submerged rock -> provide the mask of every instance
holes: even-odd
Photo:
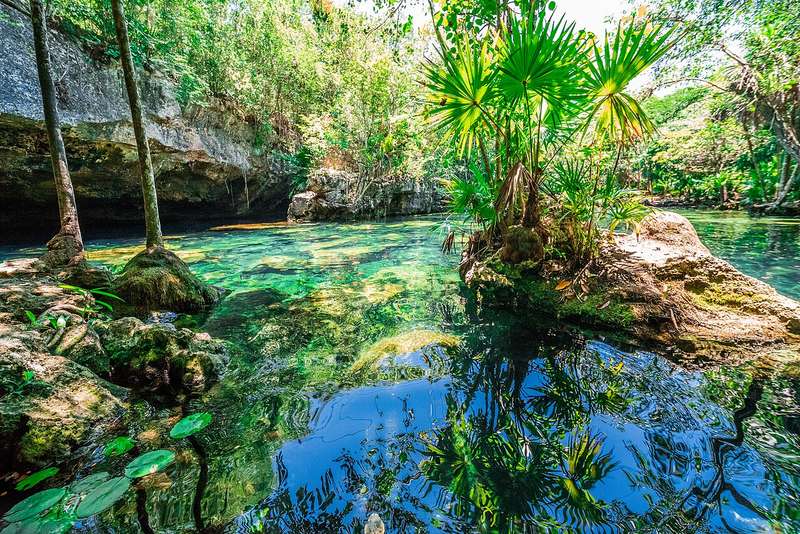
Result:
[[[713,256],[702,243],[690,222],[681,215],[661,211],[643,220],[639,233],[616,238],[604,245],[590,272],[589,283],[582,282],[579,288],[568,286],[556,290],[556,282],[541,279],[508,265],[478,261],[470,265],[463,275],[466,285],[477,291],[480,301],[492,305],[508,305],[598,328],[611,330],[659,347],[668,347],[689,355],[702,355],[715,361],[744,360],[780,350],[792,352],[795,358],[800,357],[800,303],[779,294],[767,284],[741,273],[727,262]]]
[[[364,534],[385,534],[385,527],[383,521],[377,513],[370,514],[364,527]]]
[[[95,327],[110,361],[112,379],[140,390],[158,393],[178,392],[195,393],[204,391],[218,378],[228,361],[227,352],[224,343],[212,339],[208,334],[195,332],[169,324],[147,324],[136,318],[127,317],[99,324]]]
[[[361,351],[358,357],[349,368],[348,378],[353,381],[362,381],[370,375],[375,376],[380,375],[393,368],[408,367],[414,367],[414,362],[399,361],[396,357],[410,354],[432,346],[450,349],[457,347],[460,341],[458,337],[440,332],[424,329],[417,329],[408,331],[392,336],[382,338]]]
[[[176,254],[161,247],[154,247],[143,251],[129,261],[122,272],[115,281],[113,286],[116,294],[125,300],[126,304],[140,310],[153,311],[168,311],[190,313],[202,311],[216,303],[220,297],[219,291],[199,280]]]
[[[405,176],[389,176],[377,179],[365,179],[352,172],[326,168],[322,168],[311,173],[308,179],[306,191],[297,194],[293,197],[288,210],[288,220],[294,221],[353,220],[400,215],[408,215],[438,212],[442,210],[444,196],[433,179]]]
[[[122,412],[124,404],[120,398],[125,395],[125,391],[100,379],[87,368],[64,357],[52,354],[46,349],[44,336],[36,330],[24,330],[18,323],[0,324],[0,470],[6,471],[15,462],[44,464],[66,458],[74,448],[100,432],[101,428]]]

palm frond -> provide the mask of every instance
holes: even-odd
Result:
[[[593,47],[593,56],[586,71],[586,83],[588,89],[596,100],[594,111],[597,121],[597,134],[606,136],[615,141],[624,144],[652,134],[655,130],[654,125],[636,100],[626,92],[630,82],[664,55],[675,44],[671,39],[674,29],[663,31],[662,27],[653,28],[648,24],[642,24],[634,19],[626,26],[619,24],[612,40],[607,33],[601,50],[596,43]]]
[[[426,78],[424,85],[429,89],[428,100],[430,106],[429,117],[434,126],[442,131],[446,138],[456,138],[460,154],[468,154],[475,141],[477,135],[482,128],[491,126],[490,118],[486,116],[488,104],[494,96],[493,84],[494,72],[491,68],[491,63],[487,43],[479,45],[465,39],[456,48],[456,53],[440,52],[441,65],[430,62],[424,67]]]

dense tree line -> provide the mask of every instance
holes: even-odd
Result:
[[[393,12],[364,16],[349,8],[337,8],[326,0],[245,0],[233,3],[227,0],[126,1],[132,60],[137,69],[164,72],[177,83],[179,101],[185,106],[218,105],[258,125],[259,133],[254,150],[286,158],[301,171],[322,164],[344,167],[365,174],[423,173],[431,161],[421,148],[426,144],[419,116],[417,70],[427,39],[414,31],[412,22]],[[53,0],[52,17],[62,30],[76,37],[100,60],[115,60],[120,54],[113,27],[110,0]]]
[[[690,89],[662,99],[654,106],[670,107],[687,115],[704,115],[693,127],[697,135],[688,147],[681,143],[679,131],[687,126],[679,120],[662,123],[663,135],[649,148],[650,156],[644,159],[644,170],[653,185],[667,192],[719,199],[722,203],[735,192],[743,196],[751,205],[769,212],[779,210],[789,201],[797,198],[800,181],[800,40],[800,3],[792,0],[740,0],[724,1],[655,0],[651,4],[654,19],[680,28],[682,37],[659,73],[658,80],[664,87],[677,84],[701,86],[708,89],[702,104],[689,113],[680,100],[690,94],[698,95],[698,89]],[[700,167],[693,166],[692,161],[705,157],[706,163]]]

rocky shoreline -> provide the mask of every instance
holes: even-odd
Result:
[[[327,168],[323,168],[312,172],[308,178],[306,190],[293,196],[288,209],[287,219],[292,222],[335,221],[347,221],[433,213],[443,211],[445,207],[445,195],[434,179],[417,178],[406,176],[388,176],[381,179],[362,179],[357,173]]]
[[[800,359],[800,303],[779,294],[769,285],[741,273],[727,262],[713,256],[701,242],[689,220],[675,213],[660,212],[645,218],[638,235],[619,236],[607,242],[590,268],[576,276],[554,274],[545,278],[526,270],[524,265],[514,265],[493,259],[462,264],[462,277],[483,305],[512,307],[532,315],[549,315],[614,335],[648,348],[665,349],[685,367],[700,367],[758,359],[788,362]]]
[[[135,317],[114,318],[105,314],[96,297],[63,284],[64,276],[38,271],[34,260],[14,260],[0,265],[0,439],[2,456],[0,471],[8,471],[12,465],[44,465],[66,459],[77,447],[106,433],[123,419],[132,395],[154,403],[169,403],[201,393],[213,384],[224,370],[228,360],[228,347],[222,342],[200,333],[163,321],[163,315],[154,315],[144,321]]]

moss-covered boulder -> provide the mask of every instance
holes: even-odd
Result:
[[[162,247],[152,247],[141,252],[131,259],[114,282],[113,288],[116,294],[125,300],[126,304],[140,311],[170,311],[192,313],[202,311],[214,305],[220,298],[220,291],[204,283],[195,276],[186,264],[176,254]]]
[[[156,393],[197,393],[203,391],[215,382],[227,363],[228,359],[226,348],[222,342],[212,339],[208,334],[195,332],[169,324],[149,324],[131,316],[112,321],[98,324],[95,328],[110,361],[112,379],[141,391]]]
[[[41,465],[67,458],[76,447],[88,441],[121,414],[124,408],[125,391],[100,379],[87,368],[66,358],[52,354],[46,349],[44,336],[38,331],[24,328],[18,323],[0,324],[0,471],[6,471],[14,463],[37,464]]]
[[[520,225],[516,225],[508,228],[503,236],[503,245],[500,251],[500,258],[503,262],[516,265],[525,262],[537,263],[543,260],[544,254],[544,247],[543,242],[539,234],[533,229],[526,228]]]

